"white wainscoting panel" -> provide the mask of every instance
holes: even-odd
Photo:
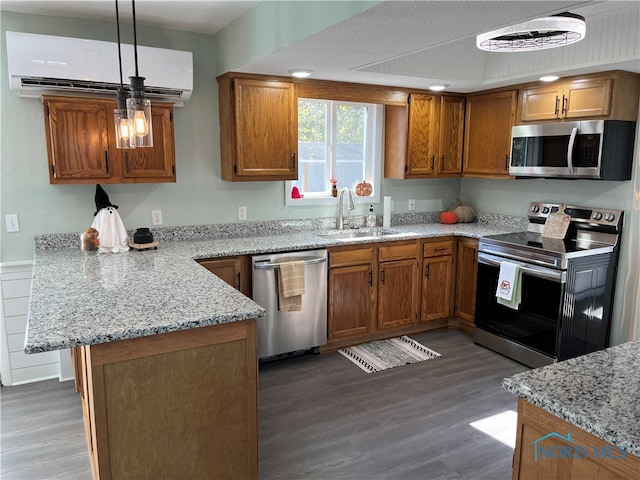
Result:
[[[69,354],[68,350],[60,352],[56,351],[27,355],[23,351],[24,347],[32,273],[32,262],[12,262],[0,265],[0,347],[2,351],[0,358],[0,370],[3,384],[7,386],[33,382],[53,378],[68,379],[72,377],[66,365],[71,363],[65,361],[65,368],[61,371],[61,355],[66,358]]]

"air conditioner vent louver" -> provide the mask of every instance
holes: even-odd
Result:
[[[38,87],[71,90],[83,90],[88,92],[101,93],[112,93],[117,91],[119,84],[99,82],[73,80],[50,78],[33,78],[23,77],[20,84],[24,87]],[[151,97],[155,96],[164,98],[169,97],[173,97],[180,99],[183,91],[145,85],[145,94]],[[130,86],[125,84],[124,89],[129,92]]]

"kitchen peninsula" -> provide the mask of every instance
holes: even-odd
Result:
[[[37,236],[26,348],[27,354],[73,347],[78,392],[83,396],[83,410],[93,471],[96,479],[127,476],[165,478],[208,476],[243,478],[257,478],[257,397],[256,322],[265,310],[195,262],[199,259],[327,247],[346,244],[305,230],[283,231],[283,224],[272,232],[268,226],[244,224],[245,234],[233,236],[219,228],[195,227],[160,229],[153,234],[160,242],[160,249],[112,254],[92,254],[80,251],[76,234]],[[394,234],[375,241],[388,241],[443,236],[478,236],[515,230],[517,226],[482,224],[443,225],[430,223],[394,227]],[[349,243],[367,243],[358,238]]]
[[[504,380],[503,387],[518,396],[518,426],[514,459],[513,479],[542,478],[567,480],[588,478],[597,479],[614,478],[637,479],[640,471],[640,342],[631,342],[515,375]]]

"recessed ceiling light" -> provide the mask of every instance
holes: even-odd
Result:
[[[434,85],[427,87],[432,91],[441,91],[447,88],[450,85],[441,84],[443,85]]]
[[[540,81],[546,82],[550,82],[555,81],[559,79],[559,76],[555,75],[547,75],[539,78]]]
[[[292,70],[289,70],[288,73],[292,76],[298,78],[306,78],[312,75],[314,72],[313,70],[305,69],[296,69]]]
[[[488,51],[507,52],[533,51],[564,46],[580,41],[585,37],[586,29],[584,17],[567,12],[551,16],[535,19],[485,33],[477,35],[476,44],[479,49]]]

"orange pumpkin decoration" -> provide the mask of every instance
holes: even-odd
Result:
[[[445,224],[456,224],[458,220],[458,217],[456,213],[452,211],[444,211],[440,213],[439,218],[440,223]]]
[[[372,192],[372,185],[364,180],[362,182],[357,184],[355,190],[356,195],[359,196],[370,196]]]

